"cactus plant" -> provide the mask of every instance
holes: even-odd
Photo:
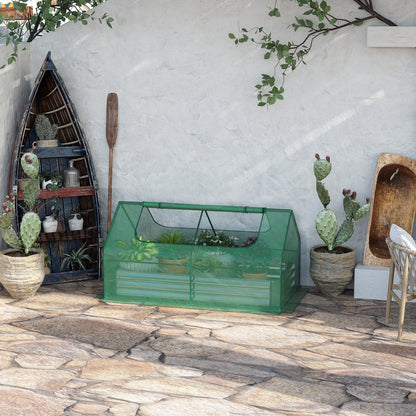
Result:
[[[23,216],[20,226],[20,235],[14,228],[14,224],[16,199],[15,195],[11,194],[6,196],[6,200],[2,205],[3,212],[0,216],[0,233],[5,242],[11,247],[19,250],[23,253],[28,254],[30,250],[34,245],[41,229],[41,222],[37,213],[33,212],[35,204],[40,192],[38,179],[39,163],[37,156],[33,153],[34,149],[24,154],[21,159],[21,165],[25,173],[29,176],[30,180],[26,186],[23,194],[26,207],[27,210]]]
[[[316,180],[316,189],[319,198],[324,207],[319,213],[315,221],[317,233],[327,246],[329,251],[345,243],[353,234],[355,227],[355,222],[367,214],[370,207],[369,198],[366,199],[366,203],[362,207],[356,200],[356,193],[346,189],[342,191],[344,196],[343,201],[343,205],[346,217],[339,229],[336,216],[332,210],[327,208],[330,202],[330,198],[329,193],[322,180],[326,178],[331,171],[332,167],[329,155],[324,159],[320,158],[319,154],[315,154],[316,160],[314,164],[314,173]]]
[[[51,140],[55,139],[57,132],[58,126],[55,124],[51,124],[51,123],[48,118],[44,115],[40,115],[36,117],[35,124],[35,130],[39,140]]]

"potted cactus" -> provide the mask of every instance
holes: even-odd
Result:
[[[44,115],[40,115],[36,117],[35,124],[35,130],[38,140],[35,145],[40,148],[45,148],[54,147],[58,146],[58,141],[56,138],[58,127],[56,124],[51,124],[48,118]]]
[[[314,164],[314,173],[316,180],[316,189],[319,198],[324,207],[319,213],[315,221],[315,226],[319,236],[325,244],[312,247],[310,254],[310,275],[316,285],[323,294],[330,296],[337,296],[343,292],[353,278],[355,265],[355,252],[350,248],[342,246],[352,236],[355,229],[355,222],[365,216],[368,213],[370,206],[368,197],[366,203],[362,207],[356,200],[356,192],[344,189],[343,192],[343,205],[346,217],[338,230],[338,225],[336,215],[332,210],[327,208],[330,202],[330,198],[329,193],[322,181],[330,174],[332,166],[328,155],[325,159],[320,159],[319,154],[315,154],[316,160]]]
[[[6,202],[2,204],[3,212],[0,216],[0,232],[3,239],[11,248],[0,253],[0,281],[12,297],[19,299],[23,299],[34,295],[41,284],[45,276],[44,253],[41,249],[34,248],[41,229],[41,222],[37,213],[33,211],[40,192],[38,176],[39,168],[39,160],[33,152],[24,153],[21,159],[21,165],[24,171],[30,179],[23,192],[25,206],[25,213],[22,218],[18,233],[14,228],[14,223],[16,212],[16,196],[12,194],[6,197]]]

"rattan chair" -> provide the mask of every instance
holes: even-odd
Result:
[[[416,298],[416,251],[411,250],[392,242],[390,238],[386,238],[386,242],[388,246],[392,261],[390,268],[388,288],[386,308],[386,317],[385,322],[387,326],[390,322],[391,303],[393,298],[398,302],[400,309],[398,327],[398,335],[397,340],[402,341],[402,335],[406,303]],[[394,284],[394,277],[395,271],[396,271],[400,281],[398,284]]]

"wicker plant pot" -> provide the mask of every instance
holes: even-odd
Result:
[[[25,188],[28,183],[29,183],[30,179],[31,178],[21,178],[23,179],[18,179],[18,190],[20,191],[24,191]]]
[[[25,299],[34,295],[42,283],[45,275],[44,252],[40,249],[31,249],[29,256],[20,255],[20,251],[13,249],[10,249],[0,252],[0,282],[14,299]]]
[[[355,251],[346,247],[339,247],[332,252],[326,251],[326,246],[321,245],[312,247],[310,251],[310,274],[312,279],[318,288],[324,295],[334,297],[341,294],[352,280],[354,276],[355,260]]]

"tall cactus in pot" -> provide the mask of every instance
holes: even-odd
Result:
[[[14,299],[24,299],[34,295],[44,280],[45,274],[44,253],[42,249],[34,247],[40,232],[41,226],[40,218],[34,210],[40,191],[38,178],[39,168],[39,161],[33,150],[26,153],[21,157],[21,167],[30,179],[24,190],[23,197],[25,204],[23,217],[18,232],[14,227],[17,199],[15,195],[11,194],[6,196],[6,200],[2,205],[3,212],[0,216],[0,235],[11,248],[0,252],[0,282]]]
[[[355,229],[355,222],[365,216],[370,209],[369,198],[366,199],[366,203],[362,207],[356,200],[356,193],[346,189],[342,191],[344,196],[343,201],[343,205],[346,217],[338,230],[337,217],[332,210],[327,208],[330,202],[330,196],[328,191],[322,181],[328,176],[332,168],[329,155],[324,159],[320,158],[319,154],[315,154],[316,159],[314,165],[314,173],[316,180],[316,189],[319,198],[324,207],[319,213],[315,221],[315,225],[319,236],[325,243],[330,251],[346,242],[352,236]]]
[[[33,212],[40,190],[38,177],[39,171],[39,162],[37,157],[32,151],[24,154],[21,159],[21,167],[30,179],[24,190],[24,200],[26,207],[26,211],[22,218],[19,229],[20,235],[15,229],[13,224],[16,213],[16,197],[12,194],[6,196],[6,200],[2,205],[3,212],[0,216],[0,233],[5,242],[12,248],[19,250],[23,253],[28,254],[30,250],[34,245],[39,235],[41,228],[41,222],[37,213]]]
[[[370,207],[368,197],[365,205],[361,206],[356,200],[356,193],[346,189],[343,190],[343,205],[345,213],[345,218],[338,230],[337,218],[335,214],[328,206],[331,200],[329,193],[322,181],[328,176],[332,168],[331,162],[329,156],[322,160],[317,153],[314,165],[314,173],[316,180],[316,189],[319,198],[324,207],[317,216],[315,222],[316,229],[320,237],[327,246],[316,246],[311,248],[310,253],[310,274],[312,279],[321,292],[327,296],[337,296],[342,293],[352,280],[354,275],[355,261],[355,251],[350,248],[342,246],[353,234],[355,227],[355,222],[361,218],[368,212]]]

